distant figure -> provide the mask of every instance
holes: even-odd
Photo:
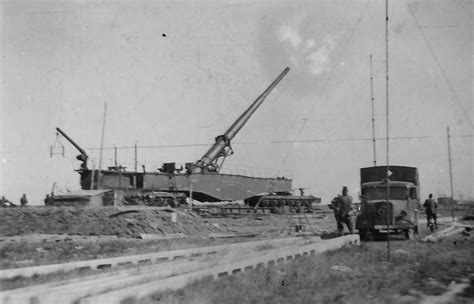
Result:
[[[54,195],[49,196],[47,193],[45,200],[44,198],[44,202],[47,207],[48,206],[52,206],[54,201]]]
[[[423,206],[425,208],[425,212],[427,217],[427,226],[430,227],[431,223],[431,219],[433,219],[435,228],[437,228],[437,204],[435,200],[434,201],[433,196],[430,192],[429,197],[424,203]]]
[[[28,203],[28,201],[26,197],[26,193],[25,195],[24,193],[20,199],[21,206],[26,206]]]
[[[336,221],[337,221],[337,228],[340,235],[344,235],[344,223],[348,229],[350,234],[353,234],[352,213],[352,197],[348,193],[348,189],[345,185],[342,190],[342,195],[339,195],[332,200],[331,203],[330,208],[333,209]]]

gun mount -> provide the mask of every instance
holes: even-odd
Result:
[[[62,130],[58,127],[55,129],[68,140],[81,154],[75,158],[82,162],[81,167],[82,170],[84,171],[88,170],[87,164],[88,156],[86,152],[73,140]]]
[[[289,72],[290,68],[285,68],[281,73],[232,124],[226,132],[216,137],[215,143],[198,161],[186,163],[184,167],[177,167],[175,163],[166,163],[160,168],[148,172],[128,171],[123,167],[116,165],[105,170],[95,170],[87,169],[87,161],[88,157],[85,151],[59,128],[57,129],[81,154],[76,158],[83,162],[79,171],[81,188],[85,190],[98,189],[114,189],[119,197],[123,197],[119,204],[130,199],[129,204],[139,203],[147,205],[152,203],[140,198],[150,195],[163,201],[167,201],[171,193],[177,201],[187,197],[200,202],[214,202],[248,200],[258,200],[264,192],[273,195],[265,202],[272,205],[289,204],[291,200],[298,204],[293,196],[289,195],[292,188],[292,180],[284,177],[260,177],[219,173],[226,157],[232,154],[231,141],[241,129],[285,75]],[[164,191],[167,195],[161,195]]]
[[[231,145],[231,141],[262,103],[269,94],[289,71],[291,69],[287,66],[283,71],[267,88],[262,94],[258,96],[254,102],[248,107],[246,111],[242,113],[239,117],[224,134],[216,137],[214,145],[205,153],[203,157],[194,164],[192,170],[193,173],[206,172],[219,172],[226,157],[233,154],[233,151]]]

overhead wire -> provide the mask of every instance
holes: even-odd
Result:
[[[292,140],[272,141],[271,143],[279,144],[282,143],[296,143],[319,142],[349,142],[368,141],[372,141],[373,138],[366,137],[368,138],[344,138],[336,139],[338,138],[316,139],[296,140]],[[400,140],[423,139],[429,139],[444,138],[444,136],[404,136],[392,137],[391,135],[390,140]],[[465,135],[461,135],[451,136],[449,137],[474,137],[474,134],[469,134]],[[375,140],[386,140],[386,137],[379,137]]]
[[[347,142],[370,141],[374,138],[364,137],[359,138],[318,138],[295,140],[276,140],[268,142],[270,144],[295,143],[320,142]],[[138,149],[149,149],[172,148],[180,147],[184,148],[191,147],[200,147],[212,145],[209,143],[196,143],[194,144],[186,144],[164,145],[155,145],[137,146]],[[424,135],[420,136],[400,136],[390,137],[390,140],[401,140],[424,139],[428,139],[445,138],[445,136],[437,135]],[[104,150],[123,149],[134,149],[136,146],[120,146],[114,147],[103,147]],[[469,138],[474,137],[474,134],[463,134],[459,135],[450,135],[451,138]],[[232,145],[248,145],[257,144],[260,142],[236,142]],[[101,149],[97,147],[85,148],[90,151]],[[386,140],[386,137],[379,137],[375,140]]]
[[[454,100],[457,102],[463,113],[466,117],[467,120],[473,129],[474,129],[474,125],[469,115],[463,105],[460,101],[451,83],[439,61],[439,60],[429,42],[427,38],[412,9],[410,4],[408,4],[408,9],[413,18],[415,23],[421,34],[433,58],[437,65],[440,70],[441,74],[450,90]]]

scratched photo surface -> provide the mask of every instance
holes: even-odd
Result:
[[[0,0],[1,21],[0,98],[0,194],[2,202],[0,232],[1,269],[9,269],[211,246],[226,247],[246,241],[262,243],[228,249],[221,263],[234,263],[239,256],[256,256],[284,245],[262,241],[302,231],[328,239],[337,235],[336,219],[328,206],[345,185],[354,204],[361,202],[361,167],[393,165],[417,167],[420,181],[417,190],[422,204],[431,192],[436,197],[461,202],[474,200],[472,40],[472,2],[468,0],[350,0],[346,1],[234,0],[124,1]],[[223,296],[236,303],[244,290],[252,290],[242,302],[337,301],[330,293],[327,298],[287,291],[275,298],[276,287],[301,269],[316,265],[293,265],[252,274],[253,286],[245,280],[217,285],[198,283],[184,296],[154,294],[147,301],[217,303]],[[105,276],[103,271],[125,278],[137,269],[122,265],[122,274],[115,273],[114,261],[65,269],[62,277],[55,271],[32,278],[12,279],[17,273],[2,276],[1,290],[16,290],[59,280],[76,280],[84,276]],[[290,204],[278,215],[255,217],[254,210],[268,211],[279,203],[248,198],[272,192],[311,197],[311,202]],[[208,217],[211,209],[190,212],[189,208],[222,201],[253,210],[251,216],[223,216],[227,213],[243,211],[218,209],[220,217]],[[210,253],[184,252],[176,255],[186,264],[169,266],[168,272],[198,267],[185,257],[200,253],[209,267],[219,265]],[[66,290],[37,299],[42,303],[52,303],[52,298],[68,301],[72,292]],[[153,265],[161,255],[121,263]],[[13,302],[30,301],[37,291],[20,292]],[[354,298],[357,303],[385,300],[381,295],[370,298]],[[54,198],[62,197],[63,207],[52,207]],[[421,250],[415,243],[408,249],[397,243],[401,250]],[[320,262],[330,265],[334,260],[325,256]],[[259,298],[259,290],[265,290],[270,298]],[[394,294],[406,287],[399,286],[386,293]],[[307,245],[286,239],[293,247]],[[137,288],[137,297],[150,295]],[[451,217],[451,209],[439,216]],[[328,246],[340,246],[349,239]],[[470,255],[468,247],[459,250]],[[226,290],[234,284],[240,289]],[[94,299],[106,303],[110,298]],[[356,270],[346,275],[359,276]],[[341,261],[351,254],[342,253]],[[174,208],[181,202],[186,208]],[[385,245],[376,243],[377,251]]]

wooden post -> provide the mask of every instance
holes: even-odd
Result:
[[[134,164],[135,172],[137,172],[137,145],[135,141],[134,150]]]
[[[117,148],[115,144],[114,146],[114,165],[117,170]]]
[[[99,160],[98,178],[97,183],[97,189],[100,189],[101,179],[101,170],[102,160],[103,144],[104,138],[105,124],[106,118],[107,104],[105,101],[104,106],[104,110],[103,121],[101,139],[100,153]]]
[[[450,129],[448,125],[447,127],[447,133],[448,153],[449,169],[450,183],[451,203],[451,209],[452,219],[454,222],[454,206],[453,187],[452,168],[451,154],[450,141]]]

